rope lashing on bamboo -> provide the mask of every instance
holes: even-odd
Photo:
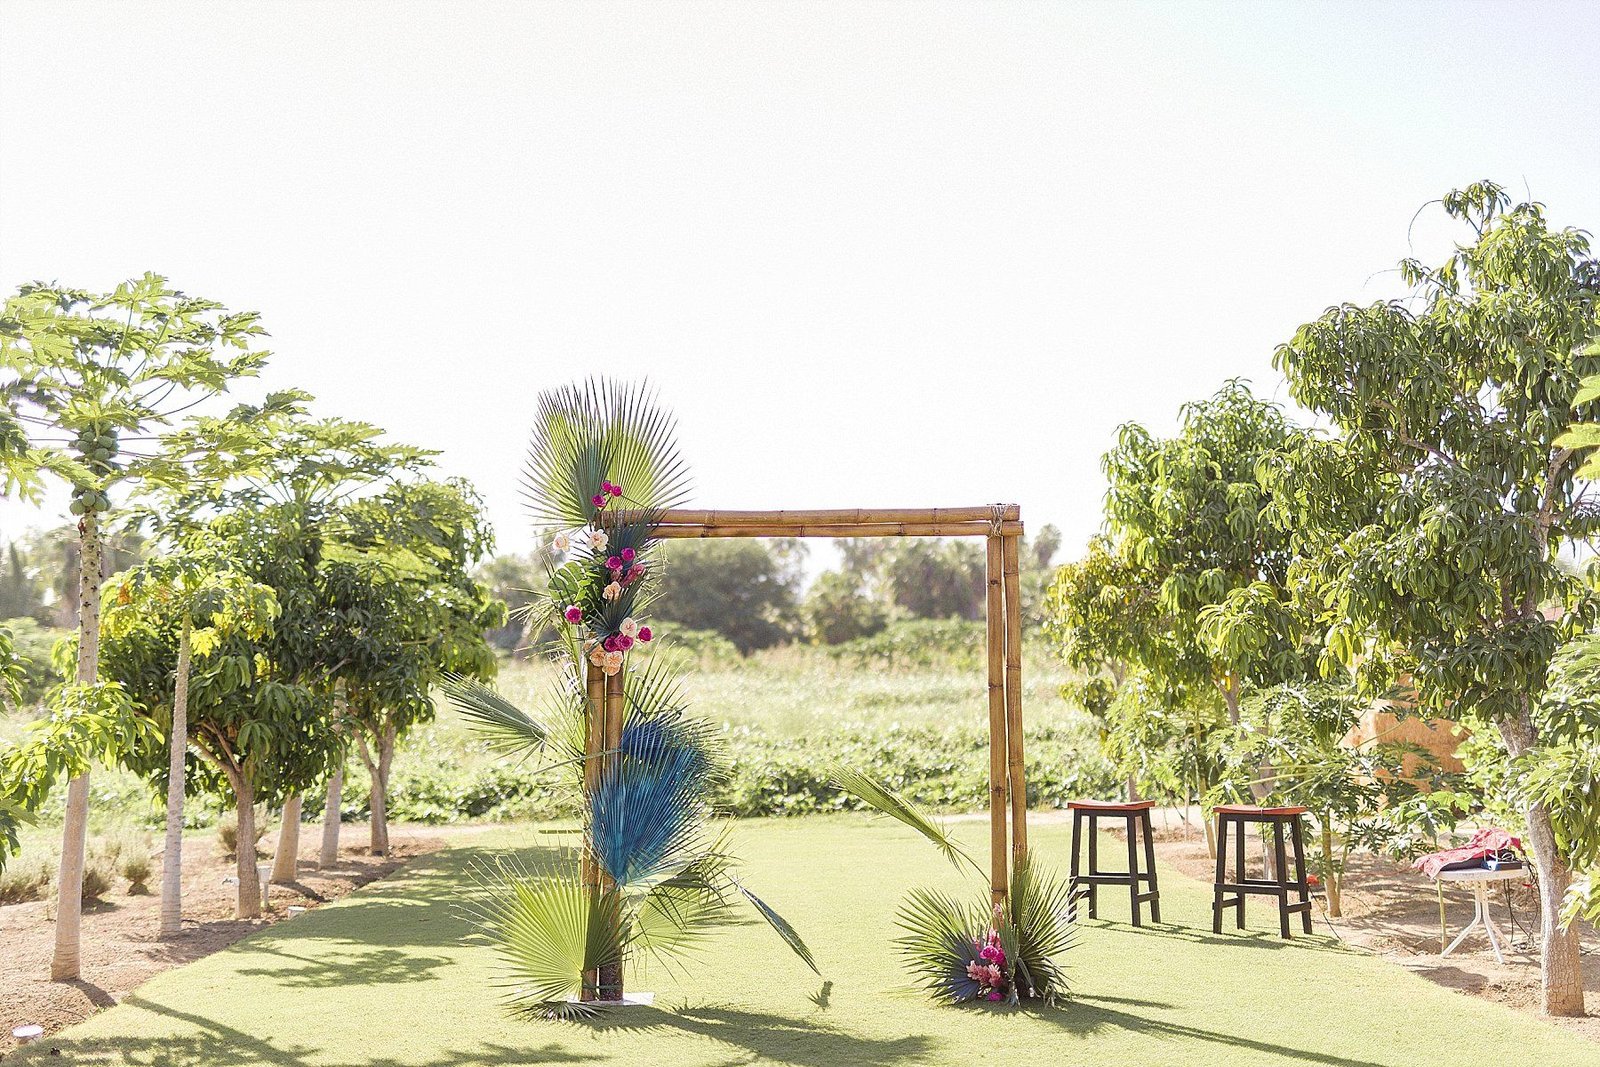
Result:
[[[1003,504],[992,504],[990,508],[989,522],[990,526],[990,536],[998,537],[1002,535],[1005,525],[1007,505]]]

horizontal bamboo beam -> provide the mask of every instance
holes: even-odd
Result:
[[[653,537],[667,539],[737,537],[829,537],[834,538],[912,536],[956,537],[965,536],[988,536],[996,532],[989,522],[950,522],[943,523],[815,524],[784,525],[778,524],[724,525],[697,525],[683,524],[655,526],[650,533]],[[1001,522],[999,533],[1003,538],[1015,538],[1023,535],[1023,523],[1015,522]]]
[[[608,526],[649,521],[662,525],[710,526],[783,526],[897,524],[932,524],[978,522],[988,523],[998,516],[1002,522],[1020,521],[1020,506],[1014,504],[975,507],[895,509],[745,510],[704,510],[670,509],[656,513],[624,510],[607,513],[604,519]]]

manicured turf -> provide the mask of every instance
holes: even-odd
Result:
[[[464,871],[482,851],[461,849],[421,860],[407,872],[151,982],[123,1004],[45,1043],[6,1058],[12,1064],[273,1065],[280,1067],[468,1067],[487,1064],[713,1065],[767,1063],[820,1067],[935,1064],[1205,1065],[1316,1064],[1356,1067],[1501,1060],[1506,1049],[1521,1063],[1600,1064],[1600,1047],[1508,1009],[1444,989],[1324,937],[1279,942],[1266,902],[1252,906],[1252,933],[1209,934],[1209,888],[1167,869],[1161,870],[1165,925],[1135,931],[1112,893],[1098,923],[1085,923],[1072,963],[1074,998],[1060,1008],[1009,1012],[933,1006],[908,989],[889,945],[898,898],[914,883],[960,884],[931,848],[895,823],[843,816],[742,824],[737,834],[748,883],[802,929],[831,985],[816,979],[756,920],[730,926],[710,945],[701,964],[678,976],[653,967],[633,987],[657,991],[657,1008],[618,1012],[598,1022],[555,1023],[508,1017],[496,1002],[493,952],[462,940],[470,930],[454,908],[471,883]],[[1032,834],[1036,853],[1064,857],[1065,831],[1054,826]],[[571,840],[498,830],[491,845]],[[966,822],[961,834],[981,857],[986,827]]]

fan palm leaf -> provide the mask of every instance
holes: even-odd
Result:
[[[973,963],[982,963],[973,933],[988,926],[988,918],[980,909],[962,904],[948,894],[918,887],[909,893],[896,916],[898,927],[905,933],[894,941],[914,982],[937,999],[953,1002],[973,1000],[987,990],[968,974],[968,966]]]
[[[691,954],[715,926],[726,920],[730,909],[725,887],[728,879],[727,870],[731,860],[720,846],[715,846],[677,874],[654,885],[642,898],[632,916],[629,946],[641,948],[658,958],[669,961]]]
[[[704,852],[705,791],[704,756],[695,746],[681,744],[672,731],[663,729],[639,730],[636,726],[630,739],[624,728],[626,755],[621,753],[603,771],[588,803],[588,838],[603,869],[623,889],[637,888],[678,872]]]
[[[551,731],[548,727],[508,701],[493,688],[479,681],[452,674],[444,677],[440,686],[448,702],[486,742],[493,752],[510,755],[526,755],[542,749],[550,739]]]
[[[1015,938],[1015,948],[1006,947],[1017,966],[1019,980],[1028,995],[1051,1001],[1069,992],[1063,956],[1074,946],[1076,935],[1072,889],[1070,883],[1024,859],[1015,865],[1005,907],[1007,923]]]
[[[682,504],[690,489],[689,471],[677,448],[675,419],[657,403],[655,392],[648,385],[592,379],[541,393],[524,476],[524,494],[535,522],[567,528],[587,525],[596,510],[590,500],[606,479],[622,486],[626,505],[650,514]]]
[[[475,923],[491,942],[505,969],[501,983],[506,989],[506,999],[515,1009],[544,1010],[581,992],[582,974],[622,959],[623,901],[621,894],[582,885],[575,869],[535,873],[508,861],[480,876],[488,898],[474,910]]]

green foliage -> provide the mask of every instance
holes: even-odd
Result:
[[[670,634],[679,629],[715,631],[726,637],[744,654],[791,639],[797,632],[802,550],[795,543],[776,540],[708,539],[678,541],[666,546],[659,600],[652,605],[653,614],[665,624],[664,633]]]
[[[944,665],[963,670],[974,670],[983,662],[986,648],[986,631],[983,623],[957,619],[908,619],[892,623],[878,633],[830,647],[827,651],[830,656],[857,669],[904,670]]]
[[[836,645],[873,635],[884,629],[889,620],[888,608],[865,591],[857,578],[843,571],[828,571],[820,574],[805,596],[803,611],[807,635],[815,642],[827,645]]]
[[[71,636],[69,631],[42,626],[32,618],[13,618],[0,621],[0,629],[8,632],[15,671],[12,676],[17,684],[16,701],[23,706],[32,706],[43,700],[50,688],[64,680],[55,665],[57,645]]]

